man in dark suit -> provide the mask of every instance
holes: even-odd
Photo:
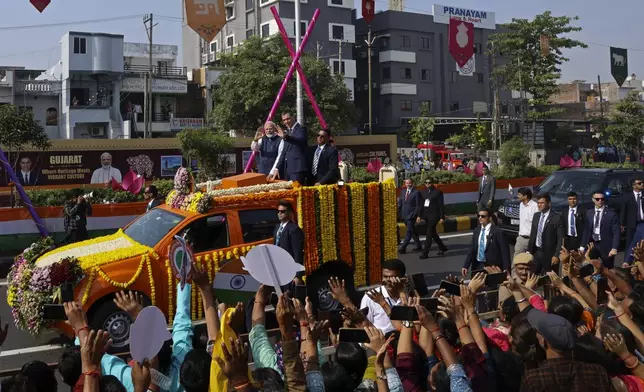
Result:
[[[306,184],[307,164],[308,136],[306,128],[297,123],[289,111],[282,113],[282,121],[289,131],[285,131],[279,127],[277,129],[277,135],[283,139],[284,145],[281,153],[279,154],[276,167],[284,167],[286,180],[297,181],[301,184]],[[275,168],[269,177],[274,179],[277,174]]]
[[[412,238],[414,239],[414,251],[421,251],[421,243],[418,235],[416,231],[415,224],[420,221],[419,213],[421,207],[420,194],[415,187],[412,179],[409,178],[404,180],[405,188],[398,199],[398,210],[400,215],[405,223],[407,229],[405,237],[399,249],[399,253],[406,254],[406,249]]]
[[[569,250],[577,250],[581,245],[581,239],[584,230],[586,215],[586,209],[578,205],[578,195],[574,192],[569,192],[567,196],[569,208],[562,213],[563,224],[565,235],[564,247]]]
[[[295,262],[304,265],[304,234],[302,230],[297,224],[292,221],[293,215],[293,207],[291,203],[285,200],[280,200],[279,202],[277,211],[280,222],[275,229],[274,236],[274,244],[284,249],[294,258]],[[304,273],[303,271],[302,273],[298,273],[297,279],[299,280]]]
[[[473,271],[482,269],[487,266],[497,266],[504,271],[511,271],[509,246],[506,241],[503,233],[492,221],[492,217],[493,213],[491,209],[486,207],[478,211],[479,226],[475,229],[472,238],[470,251],[467,253],[465,261],[461,271],[463,276],[467,275],[468,269]]]
[[[619,221],[617,213],[605,205],[605,194],[601,191],[597,191],[593,193],[593,201],[595,206],[592,210],[588,210],[586,216],[586,222],[582,239],[580,251],[584,251],[589,242],[594,242],[594,248],[598,250],[604,266],[610,269],[614,268],[614,258],[617,254],[620,240],[620,230]]]
[[[619,218],[620,218],[621,232],[626,234],[625,243],[627,246],[631,243],[639,224],[644,224],[644,181],[641,177],[637,177],[631,181],[632,188],[632,192],[627,192],[622,196]]]
[[[145,188],[144,193],[144,200],[148,202],[148,203],[146,207],[146,212],[149,211],[162,204],[160,200],[158,200],[158,191],[155,185],[150,185]]]
[[[445,217],[444,212],[444,199],[442,191],[436,188],[430,179],[425,180],[426,190],[421,191],[421,210],[418,215],[426,222],[426,237],[422,253],[418,258],[427,260],[433,240],[437,243],[439,250],[436,256],[441,256],[448,250],[439,236],[436,227],[439,222],[444,222]]]
[[[496,179],[490,173],[489,167],[487,165],[483,165],[483,174],[479,180],[479,193],[477,201],[477,207],[479,211],[485,208],[492,208],[493,206],[496,189]]]
[[[30,186],[39,185],[39,173],[34,170],[32,172],[32,160],[28,157],[22,157],[20,160],[20,171],[16,173],[20,183],[23,186]]]
[[[310,185],[321,185],[336,184],[339,178],[338,157],[338,151],[336,147],[329,142],[331,135],[330,130],[320,130],[317,135],[317,146],[309,150],[309,154],[308,167],[310,168],[309,179]]]
[[[558,264],[560,260],[559,258],[565,232],[560,215],[551,210],[551,199],[548,193],[537,196],[537,204],[539,211],[533,215],[531,232],[528,246],[529,252],[533,254],[535,261],[533,265],[533,273],[542,274],[552,270],[552,266]]]

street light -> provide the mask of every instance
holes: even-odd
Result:
[[[368,58],[368,98],[369,134],[372,135],[372,63],[371,48],[376,38],[371,36],[372,35],[371,28],[371,24],[369,24],[367,41],[365,40],[368,50],[367,54]]]

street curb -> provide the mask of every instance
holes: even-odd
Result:
[[[437,229],[438,233],[449,233],[469,231],[474,230],[478,224],[477,217],[473,215],[471,216],[464,216],[450,217],[446,218],[444,222],[437,225]],[[398,224],[398,233],[400,238],[405,238],[406,228],[404,223],[400,222]],[[425,223],[416,224],[416,229],[418,233],[425,233]]]

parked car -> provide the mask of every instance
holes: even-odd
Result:
[[[552,200],[552,211],[559,212],[568,209],[567,194],[571,191],[577,192],[579,203],[584,208],[593,208],[592,193],[598,190],[603,191],[607,197],[609,206],[619,213],[620,207],[620,198],[626,193],[631,191],[631,181],[638,175],[644,175],[644,170],[638,169],[585,168],[569,168],[558,170],[547,177],[543,182],[533,189],[534,196],[541,193],[549,193]],[[519,224],[519,202],[516,197],[511,200],[506,200],[498,210],[498,224],[511,242],[515,241],[518,234]]]

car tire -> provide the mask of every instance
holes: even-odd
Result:
[[[319,311],[330,312],[336,311],[341,308],[340,303],[333,298],[327,281],[332,277],[336,277],[341,280],[345,280],[345,285],[348,296],[353,301],[357,300],[352,268],[345,263],[340,261],[331,261],[324,264],[310,275],[307,278],[307,292],[308,296],[312,302],[315,309]]]
[[[113,301],[114,296],[109,296],[102,299],[91,308],[88,317],[88,322],[90,327],[94,330],[105,330],[110,336],[112,343],[108,351],[111,354],[129,352],[129,339],[131,326],[134,322],[128,314],[120,309]],[[143,294],[143,307],[150,306],[152,302]]]

